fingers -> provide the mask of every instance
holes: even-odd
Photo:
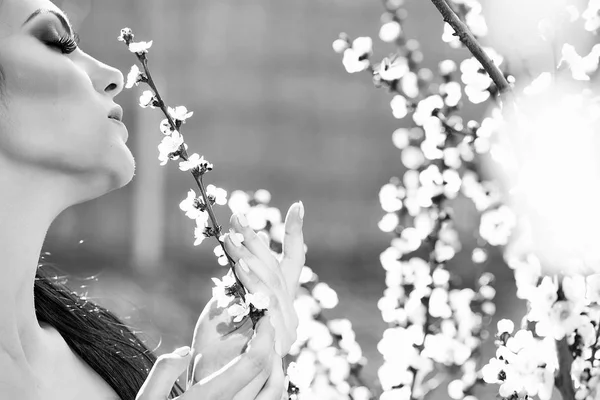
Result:
[[[269,304],[267,309],[267,313],[271,318],[272,323],[276,331],[275,349],[278,355],[283,356],[289,352],[290,347],[296,339],[297,319],[296,313],[290,297],[285,293],[276,294],[255,274],[249,265],[248,271],[240,266],[246,262],[241,259],[235,265],[236,273],[243,285],[248,289],[250,293],[256,293],[261,292],[269,297]]]
[[[254,385],[257,379],[266,382],[271,372],[272,364],[272,358],[276,357],[273,346],[274,338],[274,330],[268,317],[263,317],[257,324],[255,333],[244,353],[234,359],[222,368],[189,388],[183,397],[187,400],[204,398],[211,399],[215,398],[226,400],[233,399],[237,393],[243,390],[247,385],[251,384],[259,389],[261,385]],[[259,391],[251,395],[247,398],[255,398]]]
[[[262,241],[253,229],[249,227],[246,217],[243,214],[239,213],[231,216],[230,220],[230,224],[236,232],[241,233],[244,237],[244,246],[257,257],[262,260],[268,266],[273,269],[279,268],[277,260],[273,255],[267,244],[267,245]]]
[[[256,398],[256,400],[281,400],[282,396],[285,379],[285,375],[283,371],[281,358],[274,358],[271,373],[263,389]]]
[[[144,383],[136,396],[136,400],[163,400],[168,397],[177,379],[185,370],[188,366],[190,359],[190,350],[189,345],[175,350],[175,352],[164,354],[158,357]]]
[[[225,237],[224,242],[226,249],[236,264],[238,264],[239,259],[243,259],[245,263],[255,275],[271,289],[275,294],[280,295],[288,291],[287,290],[281,272],[278,268],[271,268],[261,259],[260,259],[249,250],[245,245],[245,243],[238,243],[231,239],[233,238],[228,233]]]
[[[299,279],[302,268],[305,263],[305,257],[303,231],[304,206],[301,201],[292,205],[288,211],[285,221],[285,232],[283,242],[283,252],[282,259],[280,264],[288,290],[290,290],[292,297],[295,297],[298,286]]]

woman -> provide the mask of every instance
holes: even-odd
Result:
[[[123,126],[110,118],[122,118],[112,99],[123,89],[123,76],[119,71],[100,62],[78,48],[72,29],[62,11],[48,0],[0,0],[0,273],[5,281],[0,292],[0,399],[47,400],[59,399],[116,400],[163,400],[169,396],[184,400],[237,399],[279,400],[285,388],[280,356],[286,355],[294,339],[297,320],[292,305],[304,256],[302,229],[303,205],[296,202],[286,216],[286,237],[283,260],[277,261],[248,226],[243,215],[235,215],[230,221],[234,229],[245,236],[242,244],[225,238],[226,248],[236,263],[236,272],[249,291],[267,293],[271,299],[268,315],[260,320],[254,333],[248,320],[241,326],[233,325],[227,313],[212,299],[198,319],[190,354],[185,349],[156,358],[136,336],[109,311],[81,298],[57,281],[38,262],[45,235],[53,220],[67,207],[101,196],[128,183],[133,177],[135,169],[134,159],[126,145]],[[189,367],[193,367],[191,386],[184,391],[175,381]]]

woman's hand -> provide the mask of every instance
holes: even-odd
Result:
[[[218,374],[213,374],[189,387],[184,394],[175,399],[181,400],[230,400],[235,399],[260,400],[281,400],[283,395],[284,375],[281,369],[281,360],[274,350],[274,330],[268,317],[263,317],[257,324],[255,333],[244,352],[221,369]],[[191,353],[188,351],[181,355],[174,352],[162,355],[158,358],[136,397],[136,400],[163,400],[167,399],[176,380],[189,365]]]
[[[262,292],[270,298],[267,314],[275,327],[275,350],[281,356],[287,354],[296,337],[296,330],[298,322],[293,303],[298,287],[298,280],[305,261],[304,243],[302,229],[304,211],[302,203],[295,203],[289,208],[285,221],[285,234],[283,244],[283,253],[280,260],[275,258],[267,245],[247,224],[244,217],[239,215],[232,216],[230,222],[233,229],[245,237],[240,246],[233,242],[230,235],[226,235],[224,244],[228,253],[235,262],[235,270],[240,280],[250,293]],[[251,320],[247,317],[242,324],[235,324],[225,308],[217,306],[217,298],[212,298],[200,316],[196,325],[192,345],[193,368],[189,371],[191,382],[196,382],[213,373],[241,354],[253,333]]]

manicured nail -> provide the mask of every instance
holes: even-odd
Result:
[[[304,218],[305,212],[303,202],[301,201],[299,201],[299,205],[300,205],[298,212],[299,217],[302,221]]]
[[[231,241],[234,245],[234,246],[238,247],[238,248],[242,246],[243,236],[242,234],[234,232],[230,232],[229,236]]]
[[[188,355],[190,351],[190,347],[189,346],[185,346],[178,348],[172,352],[175,354],[181,357],[187,356]]]
[[[247,264],[244,260],[240,258],[238,261],[238,264],[244,272],[249,273],[249,268]]]
[[[248,221],[244,214],[240,214],[242,213],[238,214],[237,213],[237,218],[240,225],[245,228],[246,227],[250,226],[249,225]]]

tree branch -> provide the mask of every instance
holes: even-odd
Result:
[[[573,361],[573,357],[569,348],[566,337],[565,337],[559,341],[556,341],[556,346],[558,355],[559,367],[558,375],[555,378],[555,385],[561,394],[563,400],[575,400],[575,393],[571,376],[571,366]]]
[[[441,14],[444,21],[452,27],[462,43],[467,47],[472,54],[481,64],[496,85],[500,93],[507,92],[511,92],[510,86],[503,74],[490,58],[483,50],[481,46],[478,42],[465,23],[462,22],[445,0],[431,0]]]

